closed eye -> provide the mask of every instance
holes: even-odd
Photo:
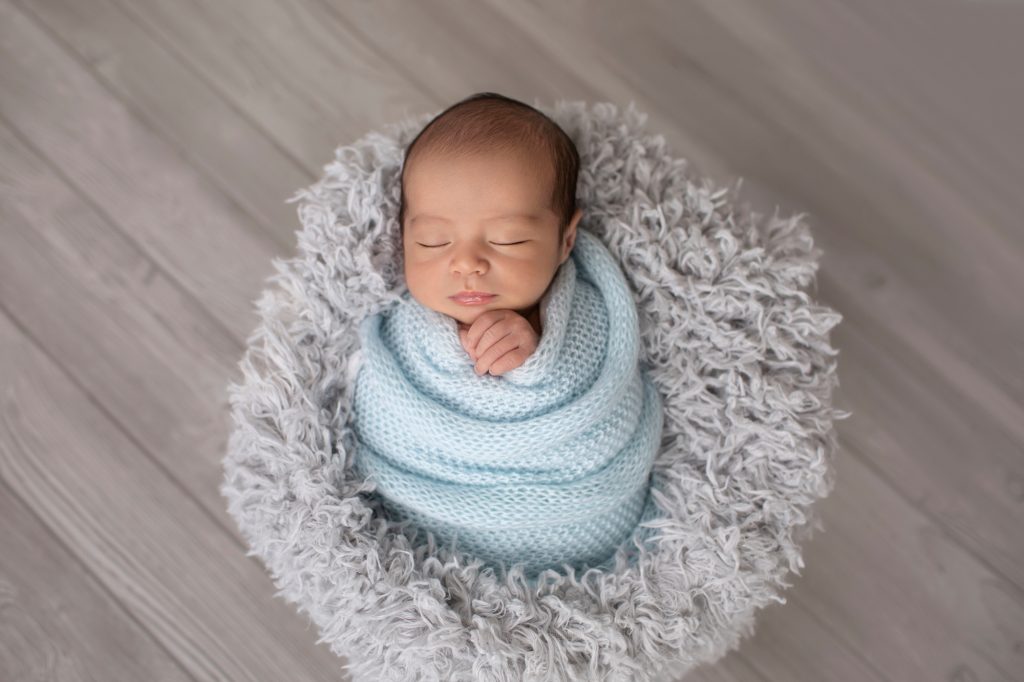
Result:
[[[524,240],[520,241],[511,243],[502,243],[492,242],[493,244],[498,245],[504,246],[524,244],[531,240]],[[449,243],[445,243],[437,245],[428,245],[417,242],[418,245],[428,248],[438,248],[446,245]]]

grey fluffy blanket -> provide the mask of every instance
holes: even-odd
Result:
[[[813,504],[833,489],[834,420],[850,415],[831,408],[837,356],[827,337],[842,316],[809,297],[819,256],[802,216],[762,218],[737,202],[738,188],[716,189],[693,175],[686,160],[671,156],[662,136],[644,133],[645,115],[607,103],[559,102],[545,111],[574,138],[582,158],[579,192],[585,223],[619,261],[638,304],[642,354],[664,403],[664,429],[651,480],[659,516],[649,522],[650,541],[619,550],[614,569],[544,573],[546,579],[531,587],[516,570],[500,576],[469,557],[432,545],[413,545],[410,529],[385,520],[369,483],[352,474],[351,362],[358,349],[358,322],[396,302],[404,291],[397,218],[403,147],[434,114],[403,121],[338,148],[322,179],[295,195],[302,224],[296,257],[273,260],[277,272],[257,302],[260,319],[241,361],[242,381],[229,386],[233,422],[221,487],[230,514],[284,597],[312,619],[332,651],[347,658],[347,669],[357,680],[672,680],[699,663],[715,661],[753,632],[755,611],[782,596],[788,574],[802,569],[801,545],[820,524]]]

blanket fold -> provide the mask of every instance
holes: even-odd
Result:
[[[492,565],[522,564],[527,575],[566,564],[578,567],[603,565],[632,533],[649,503],[650,470],[659,446],[663,420],[661,396],[639,364],[639,331],[636,304],[618,264],[598,238],[580,226],[571,256],[560,266],[539,305],[542,331],[538,348],[522,365],[500,376],[474,374],[473,361],[460,344],[456,319],[420,305],[407,291],[398,304],[361,322],[362,364],[357,372],[353,403],[358,449],[352,466],[361,477],[375,480],[384,508],[398,521],[408,520],[443,544],[455,542],[462,551]]]

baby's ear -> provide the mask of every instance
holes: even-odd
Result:
[[[570,218],[570,223],[574,228],[578,223],[583,215],[583,211],[582,207],[577,206],[571,219]]]
[[[560,260],[560,264],[565,262],[568,258],[575,244],[577,233],[577,226],[583,214],[582,208],[577,208],[572,219],[565,230],[564,242],[562,246],[564,253]]]

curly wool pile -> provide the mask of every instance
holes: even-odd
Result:
[[[837,356],[827,337],[842,316],[808,296],[820,254],[800,216],[762,220],[729,194],[691,176],[687,162],[668,153],[663,136],[643,132],[646,115],[608,103],[559,102],[546,112],[575,140],[582,158],[578,195],[587,230],[599,237],[620,264],[637,303],[642,354],[663,401],[664,428],[651,479],[658,515],[648,523],[649,540],[620,548],[612,568],[546,573],[532,586],[517,569],[498,576],[475,558],[432,544],[413,544],[408,528],[388,521],[373,498],[373,484],[353,474],[352,359],[359,349],[358,323],[398,301],[405,291],[397,219],[403,149],[433,114],[401,122],[338,149],[321,179],[289,200],[301,201],[297,256],[273,261],[277,273],[256,303],[261,319],[240,362],[243,382],[229,386],[233,423],[221,487],[233,519],[285,598],[307,614],[356,680],[674,680],[697,664],[717,660],[754,631],[755,610],[782,598],[787,575],[803,568],[800,545],[821,525],[813,506],[833,488],[834,420],[849,416],[831,408]]]

